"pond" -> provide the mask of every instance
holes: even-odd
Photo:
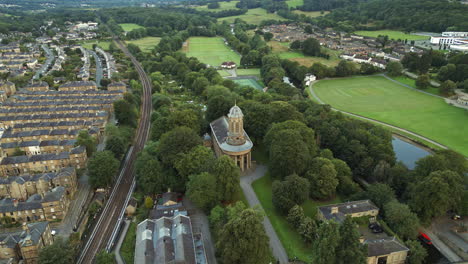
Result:
[[[392,143],[394,151],[396,155],[397,161],[400,161],[406,165],[410,170],[415,169],[416,161],[422,158],[431,154],[429,151],[415,144],[405,141],[400,138],[393,136]]]

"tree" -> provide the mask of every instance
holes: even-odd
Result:
[[[392,61],[387,64],[386,69],[388,73],[391,77],[396,77],[401,75],[403,70],[403,66],[400,62],[396,61]]]
[[[448,80],[443,83],[442,84],[439,89],[441,94],[448,95],[453,95],[457,86],[453,81],[449,80]]]
[[[137,184],[138,189],[147,194],[153,194],[160,193],[166,190],[166,187],[168,187],[169,182],[166,180],[159,161],[158,159],[150,154],[145,150],[139,154],[136,160],[135,165]]]
[[[26,155],[26,152],[22,150],[18,147],[17,146],[14,150],[13,154],[10,156],[21,156]]]
[[[114,136],[110,136],[106,141],[105,151],[106,150],[110,151],[114,154],[115,158],[120,159],[125,152],[126,150],[126,145],[124,140],[122,137]]]
[[[148,209],[154,208],[153,207],[153,200],[150,196],[146,196],[144,202],[145,207]]]
[[[210,84],[209,80],[205,77],[201,76],[196,79],[195,80],[191,86],[193,91],[198,95],[202,95],[205,90]]]
[[[336,263],[342,264],[351,263],[359,264],[363,264],[367,263],[367,247],[361,243],[359,239],[361,236],[359,232],[356,228],[354,223],[351,217],[346,217],[339,229],[340,235],[340,239],[336,251],[337,254]]]
[[[308,243],[312,243],[314,240],[316,235],[317,229],[317,224],[315,220],[309,217],[303,217],[297,229],[297,230],[304,242]]]
[[[313,29],[311,25],[306,25],[304,29],[305,32],[309,34],[312,34],[313,33]]]
[[[220,8],[220,4],[217,2],[214,2],[210,3],[207,5],[208,9],[216,9]]]
[[[215,206],[219,199],[220,194],[217,189],[215,176],[206,172],[197,175],[193,175],[189,176],[189,180],[187,184],[187,197],[198,207],[202,209],[206,212],[208,212]]]
[[[115,116],[119,123],[119,124],[123,125],[127,125],[132,127],[136,127],[137,125],[137,121],[138,113],[136,109],[136,107],[126,100],[118,100],[113,103]]]
[[[309,194],[309,182],[305,179],[294,174],[286,177],[285,181],[277,181],[273,182],[272,189],[272,201],[276,208],[284,214],[288,213],[293,206],[297,204],[301,204],[308,198]]]
[[[380,43],[382,48],[383,48],[389,43],[389,39],[388,35],[379,35],[376,39],[377,42]]]
[[[239,190],[240,178],[240,169],[229,156],[223,155],[217,159],[214,165],[213,172],[215,179],[216,185],[218,189],[218,193],[220,194],[220,199],[226,201],[232,201]]]
[[[336,75],[336,76],[341,77],[345,77],[353,75],[359,72],[355,64],[352,62],[344,60],[341,60],[337,66],[335,67]]]
[[[332,162],[324,158],[318,157],[314,159],[313,158],[310,170],[307,172],[305,177],[309,180],[310,184],[310,194],[312,198],[319,199],[326,199],[330,198],[335,195],[336,189],[338,185],[337,173]]]
[[[409,203],[411,209],[417,213],[423,223],[429,223],[432,218],[438,216],[445,214],[449,209],[457,209],[462,201],[463,191],[463,178],[458,173],[448,170],[443,171],[435,171],[416,184],[410,194],[411,197]]]
[[[338,193],[342,194],[340,195],[348,196],[358,192],[360,190],[359,185],[355,182],[353,181],[352,172],[348,165],[343,161],[339,159],[333,159],[333,156],[330,156],[331,160],[337,173],[338,185],[336,189]]]
[[[81,130],[78,135],[77,140],[75,144],[77,146],[85,146],[87,155],[89,157],[96,151],[96,147],[97,143],[95,138],[90,135],[89,135],[88,131],[84,130]]]
[[[270,263],[270,249],[268,243],[269,240],[263,227],[263,214],[251,208],[247,208],[238,214],[237,217],[230,219],[221,232],[216,246],[222,263],[227,264],[236,264],[241,263],[245,264]]]
[[[100,85],[104,87],[107,87],[111,82],[111,80],[107,78],[102,78],[100,82]]]
[[[202,141],[200,137],[191,129],[186,127],[176,127],[176,128],[162,135],[160,141],[158,148],[158,155],[163,164],[167,166],[173,166],[177,159],[181,158],[181,154],[187,153],[193,148],[199,145],[201,145]]]
[[[301,49],[302,47],[302,42],[298,40],[296,40],[292,42],[290,46],[290,49],[297,50],[297,49]]]
[[[39,263],[44,264],[68,264],[74,262],[74,258],[75,252],[70,246],[70,244],[61,237],[57,237],[52,245],[47,246],[43,248],[39,251]]]
[[[263,37],[266,42],[270,41],[273,37],[273,34],[269,32],[265,32],[267,33],[264,33]]]
[[[305,55],[314,56],[319,56],[321,53],[321,47],[319,41],[314,38],[307,38],[302,44],[302,48],[303,52]]]
[[[407,262],[409,264],[419,264],[423,263],[428,254],[427,255],[427,250],[423,247],[419,241],[415,240],[409,240],[404,243],[408,246],[410,250],[408,255]]]
[[[93,188],[104,188],[108,186],[112,181],[119,168],[119,162],[114,156],[112,152],[108,151],[96,152],[89,160],[88,165],[89,179],[90,183]]]
[[[96,264],[112,264],[116,263],[114,254],[112,253],[107,253],[105,250],[101,250],[96,256]]]
[[[389,185],[381,183],[375,183],[377,184],[372,184],[368,186],[366,193],[366,195],[376,206],[380,208],[384,208],[384,205],[391,201],[396,200],[394,192]]]
[[[340,237],[339,228],[337,223],[333,221],[327,221],[320,224],[317,231],[317,237],[314,241],[312,249],[313,256],[312,263],[317,264],[324,264],[337,263],[337,254],[336,250],[340,242]]]
[[[425,74],[420,74],[417,79],[415,84],[418,89],[427,89],[430,85],[430,80],[429,76]]]
[[[299,205],[296,204],[290,209],[287,218],[288,222],[293,226],[299,226],[303,219],[305,217],[303,208]]]
[[[387,203],[384,207],[385,215],[385,220],[392,230],[398,234],[400,238],[407,239],[414,239],[418,236],[419,220],[416,214],[412,212],[408,206],[399,202],[395,200]]]
[[[215,157],[212,150],[204,146],[200,145],[195,147],[185,154],[182,154],[181,158],[176,161],[174,165],[177,171],[181,176],[186,178],[190,175],[197,174],[208,171],[212,171],[214,165],[216,161]]]

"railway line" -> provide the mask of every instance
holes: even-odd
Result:
[[[84,246],[82,251],[77,261],[78,264],[90,264],[94,262],[94,258],[101,250],[106,248],[113,237],[114,231],[118,226],[123,208],[126,206],[127,198],[133,190],[134,182],[134,165],[137,154],[143,149],[149,135],[150,125],[150,118],[152,106],[151,99],[151,82],[141,65],[129,51],[121,40],[113,38],[117,45],[132,62],[139,75],[143,87],[142,102],[140,110],[140,117],[133,144],[123,162],[121,169],[112,189],[111,194],[90,235]]]

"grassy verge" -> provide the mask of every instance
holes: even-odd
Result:
[[[400,76],[396,77],[390,77],[393,79],[399,82],[409,86],[413,88],[417,89],[415,80],[410,78],[406,76]],[[421,91],[427,92],[435,95],[442,96],[438,88],[431,86],[426,89]]]
[[[134,263],[135,241],[136,243],[136,230],[137,226],[136,222],[132,222],[129,227],[124,240],[121,247],[120,252],[120,253],[126,264],[130,264]]]

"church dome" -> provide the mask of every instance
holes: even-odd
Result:
[[[243,117],[243,114],[241,109],[236,105],[232,107],[229,112],[228,117],[231,118],[239,118]]]

